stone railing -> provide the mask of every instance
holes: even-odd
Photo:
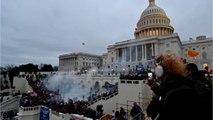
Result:
[[[40,106],[28,107],[22,107],[22,106],[18,109],[23,112],[30,111],[36,111],[40,110]]]
[[[0,106],[1,109],[0,110],[2,112],[13,110],[18,110],[19,102],[19,101],[21,97],[21,95],[17,95],[17,96],[11,98],[1,103]]]
[[[49,110],[50,110],[49,114],[49,118],[52,120],[70,120],[70,118],[78,119],[83,120],[92,120],[92,119],[84,117],[85,116],[74,114],[66,114],[54,111],[53,112],[50,108]],[[17,117],[16,118],[16,119],[20,119],[25,117],[26,115],[28,119],[29,118],[30,118],[29,116],[31,115],[33,119],[33,115],[39,115],[40,113],[41,107],[45,107],[46,106],[39,105],[38,106],[30,107],[22,107],[22,106],[19,108],[19,112]]]
[[[40,112],[40,107],[42,106],[38,105],[40,106],[26,107],[21,107],[23,106],[19,107],[19,113],[17,114],[22,115],[30,115],[39,114]]]
[[[11,94],[15,91],[18,91],[14,89],[5,89],[1,91],[0,92],[2,94],[6,92],[9,92],[7,93]]]
[[[92,100],[92,101],[88,103],[88,107],[89,106],[101,100],[107,100],[117,95],[118,95],[118,91],[114,92],[114,93],[107,96],[103,97],[102,96],[97,98],[98,99]]]

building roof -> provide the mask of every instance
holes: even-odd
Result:
[[[79,52],[77,53],[72,53],[60,55],[59,58],[64,58],[71,57],[84,56],[97,57],[101,57],[101,55],[90,54],[90,53]]]

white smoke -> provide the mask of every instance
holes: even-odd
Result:
[[[53,91],[59,91],[59,93],[63,100],[66,102],[68,101],[68,98],[74,99],[73,98],[80,100],[82,100],[84,97],[85,99],[89,96],[90,88],[90,84],[88,82],[79,80],[75,75],[71,74],[59,73],[57,73],[48,77],[48,81],[45,85],[46,88]]]

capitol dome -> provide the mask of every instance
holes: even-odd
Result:
[[[155,4],[155,0],[149,0],[149,6],[143,11],[139,20],[137,24],[137,29],[136,27],[135,32],[134,34],[136,39],[141,38],[156,36],[165,36],[170,35],[174,32],[174,28],[170,25],[170,20],[163,9],[159,7]]]

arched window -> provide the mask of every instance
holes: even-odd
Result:
[[[207,59],[207,53],[205,52],[202,53],[202,58],[205,59]]]

